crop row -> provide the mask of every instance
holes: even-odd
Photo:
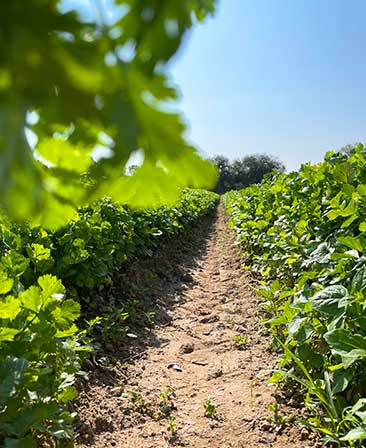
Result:
[[[149,255],[158,244],[162,236],[173,235],[185,230],[215,206],[217,195],[201,190],[186,190],[174,207],[167,207],[156,210],[134,210],[114,204],[105,200],[79,211],[77,218],[55,233],[47,233],[45,229],[13,224],[3,217],[0,224],[0,446],[11,447],[37,447],[43,439],[64,446],[64,441],[72,437],[72,416],[68,411],[67,403],[77,395],[74,383],[76,375],[81,374],[81,365],[83,358],[90,349],[85,343],[85,333],[78,330],[75,322],[80,316],[80,305],[77,299],[78,292],[97,287],[109,282],[113,273],[132,257]]]
[[[324,445],[361,447],[366,439],[366,270],[366,148],[360,145],[349,154],[327,153],[324,162],[315,165],[304,164],[299,171],[286,174],[278,173],[266,178],[262,183],[238,192],[228,192],[224,198],[232,227],[236,230],[246,264],[262,277],[260,290],[267,315],[265,324],[273,332],[275,344],[283,353],[278,371],[274,372],[271,381],[286,387],[300,388],[309,414],[306,424],[322,433]]]

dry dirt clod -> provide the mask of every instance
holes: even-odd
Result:
[[[223,375],[223,371],[222,368],[214,368],[210,370],[207,376],[208,380],[210,380],[221,377]]]
[[[194,344],[190,342],[183,344],[180,346],[179,353],[184,354],[192,353],[194,350]]]
[[[200,323],[211,323],[216,322],[220,320],[219,316],[212,314],[213,315],[206,316],[201,319],[200,318]]]

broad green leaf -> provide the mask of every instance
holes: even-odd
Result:
[[[326,215],[328,219],[332,221],[333,220],[337,219],[340,216],[342,216],[342,210],[338,208],[335,209],[331,210],[326,214]]]
[[[33,285],[25,291],[20,294],[19,298],[21,302],[22,307],[26,309],[35,313],[39,312],[43,304],[43,301],[40,293],[39,288]]]
[[[334,173],[334,177],[338,182],[347,183],[350,173],[350,164],[346,162],[341,163],[337,164]]]
[[[346,237],[339,237],[338,240],[340,243],[350,248],[350,249],[354,249],[360,252],[362,252],[364,249],[363,245],[360,240],[359,238],[348,236],[344,236]]]
[[[342,370],[336,370],[333,375],[333,384],[332,391],[334,394],[342,392],[346,390],[350,382],[354,376],[352,372],[341,369]]]
[[[300,220],[297,225],[296,228],[296,234],[300,236],[304,234],[307,231],[308,221],[304,220]]]
[[[8,296],[1,300],[0,301],[0,320],[3,319],[13,319],[17,316],[21,309],[21,305],[20,300],[16,298],[11,296]]]
[[[344,217],[351,217],[356,214],[357,208],[357,206],[354,200],[352,199],[351,199],[347,206],[341,211],[341,216]]]
[[[22,381],[28,364],[26,360],[13,357],[6,357],[0,364],[0,403],[5,403],[13,397],[17,393],[17,389],[19,385]]]
[[[92,159],[90,156],[91,149],[88,149],[81,145],[74,145],[65,139],[57,138],[43,139],[36,148],[37,152],[43,159],[52,164],[52,166],[69,171],[74,171],[78,173],[86,172],[92,163]]]
[[[294,317],[288,325],[288,328],[289,336],[292,336],[291,337],[298,332],[303,323],[307,321],[307,318],[300,315],[295,315]]]
[[[78,327],[74,324],[73,324],[70,326],[65,330],[59,330],[55,333],[55,337],[60,339],[64,338],[73,337],[78,331]]]
[[[329,345],[331,349],[333,354],[341,356],[342,360],[346,369],[349,367],[355,362],[366,357],[366,338],[358,334],[352,334],[349,330],[343,329],[336,329],[329,332],[325,333],[324,338]]]
[[[70,321],[75,321],[80,315],[80,304],[73,300],[69,299],[62,302],[60,309],[62,317]]]
[[[6,438],[4,441],[4,448],[35,448],[37,447],[37,443],[33,438],[31,435],[27,435],[27,436],[15,439],[10,438]]]
[[[20,332],[20,330],[15,328],[4,327],[0,327],[0,343],[4,341],[13,341],[15,336]]]
[[[312,297],[311,301],[313,309],[327,315],[335,317],[342,313],[347,305],[348,291],[344,286],[340,285],[333,285],[325,288]]]
[[[41,403],[43,402],[37,402],[32,406],[23,408],[16,417],[12,423],[17,433],[21,436],[25,436],[35,426],[44,422],[50,415],[54,415],[57,408],[56,402]]]
[[[366,230],[366,222],[361,222],[359,225],[359,229],[361,232],[365,232]]]
[[[359,269],[354,276],[352,280],[351,287],[351,292],[354,293],[358,291],[362,291],[366,289],[366,267]]]
[[[13,279],[9,278],[5,272],[0,270],[0,294],[5,294],[9,292],[12,288],[14,283]],[[1,318],[1,314],[0,312],[0,316]]]
[[[45,302],[50,298],[62,299],[64,297],[65,289],[61,281],[54,276],[48,274],[43,276],[38,279],[38,283],[42,291],[41,294],[43,302]]]
[[[348,228],[353,222],[359,218],[360,217],[356,214],[354,214],[347,219],[347,220],[342,223],[341,228]]]
[[[63,403],[66,403],[77,398],[78,394],[78,393],[75,387],[72,386],[68,386],[59,393],[57,398]]]
[[[26,138],[24,130],[26,125],[25,121],[27,109],[26,103],[18,96],[14,93],[12,96],[8,95],[0,101],[0,190],[1,204],[13,218],[24,220],[31,215],[41,205],[41,195],[39,191],[41,187],[41,180],[34,164],[29,145]]]
[[[339,439],[342,441],[360,441],[366,439],[366,428],[362,427],[359,427],[351,429],[345,436],[344,436]]]
[[[51,251],[50,249],[45,247],[41,244],[36,243],[32,243],[28,249],[27,251],[29,256],[35,261],[38,262],[44,260],[48,260],[51,256]]]
[[[316,353],[309,344],[301,344],[303,345],[299,345],[296,352],[299,357],[301,360],[306,366],[319,369],[320,368],[324,365],[324,361],[322,356],[320,353]]]
[[[312,336],[315,332],[314,328],[311,322],[305,322],[300,328],[296,336],[296,339],[300,344],[303,343]]]
[[[77,3],[68,5],[52,0],[45,2],[30,0],[22,4],[22,16],[20,16],[17,2],[7,2],[2,9],[0,29],[8,30],[11,23],[18,32],[5,32],[7,39],[0,51],[2,65],[0,74],[0,194],[2,205],[10,216],[20,221],[31,219],[53,230],[60,227],[71,218],[77,206],[87,205],[91,201],[113,193],[114,199],[127,203],[145,206],[169,202],[173,197],[160,185],[171,185],[173,194],[179,189],[191,186],[213,186],[215,175],[213,167],[188,145],[185,137],[186,125],[178,113],[173,113],[171,105],[178,97],[177,90],[169,79],[169,63],[179,49],[188,30],[196,23],[214,10],[214,0],[198,0],[182,1],[162,0],[147,5],[145,0],[124,0],[125,12],[122,17],[115,3],[109,7],[116,8],[114,23],[109,20],[102,24],[99,14],[90,9],[91,16],[87,24],[75,13],[65,12],[65,8],[78,8]],[[134,179],[125,179],[126,165],[133,151],[143,150],[147,168],[143,171],[152,175],[144,184],[141,176]],[[94,163],[90,156],[101,145],[101,135],[107,136],[103,144],[108,156]],[[31,147],[24,130],[32,131],[35,148]],[[129,44],[132,54],[126,60],[123,50]],[[30,111],[37,114],[37,119],[32,121],[28,116]],[[17,82],[14,73],[22,73],[22,82]],[[21,54],[23,58],[14,58],[13,54]],[[140,193],[138,197],[133,194],[134,189]]]

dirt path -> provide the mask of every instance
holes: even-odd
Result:
[[[92,372],[92,383],[82,394],[77,411],[84,416],[76,446],[143,448],[156,448],[172,446],[184,446],[197,448],[282,447],[301,447],[314,446],[305,432],[293,427],[278,433],[275,423],[267,421],[272,414],[267,408],[274,400],[271,394],[272,390],[266,382],[275,363],[273,356],[269,351],[270,339],[263,335],[257,308],[258,299],[250,287],[250,277],[241,267],[232,233],[227,229],[224,213],[221,206],[214,218],[211,231],[194,261],[187,284],[182,288],[174,289],[174,305],[164,312],[168,317],[166,324],[157,326],[152,330],[153,342],[135,360],[127,365],[116,364],[107,372]],[[205,414],[212,403],[211,416]],[[156,317],[159,322],[159,310]]]

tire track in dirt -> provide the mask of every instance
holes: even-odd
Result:
[[[159,448],[173,446],[182,446],[200,448],[231,448],[268,446],[277,448],[314,446],[314,441],[309,440],[307,432],[291,426],[278,433],[275,425],[267,420],[272,415],[267,406],[274,402],[272,395],[273,389],[266,383],[276,362],[270,351],[270,337],[263,334],[258,311],[258,297],[252,292],[250,275],[242,269],[233,234],[227,229],[225,212],[220,204],[203,256],[197,257],[189,273],[193,279],[184,290],[180,290],[175,306],[163,312],[169,314],[169,322],[163,326],[156,326],[153,330],[155,344],[147,346],[141,358],[129,363],[128,367],[117,364],[112,368],[119,381],[108,381],[108,375],[94,377],[92,386],[82,393],[77,408],[84,426],[79,432],[76,446],[143,448]],[[205,416],[204,402],[212,395],[217,414],[212,418]],[[233,339],[240,335],[245,346],[240,349]],[[176,432],[168,431],[169,415],[175,418],[170,420],[172,426],[176,425]],[[162,412],[167,411],[167,418],[160,418]],[[165,399],[159,395],[165,392]]]

